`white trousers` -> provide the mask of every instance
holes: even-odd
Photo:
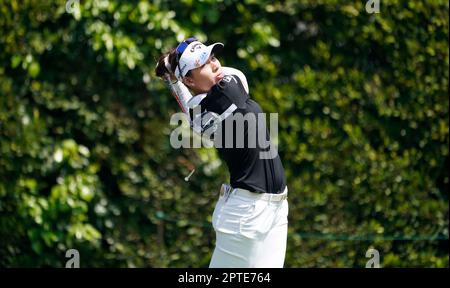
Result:
[[[221,196],[216,204],[212,219],[212,223],[216,233],[216,246],[210,264],[209,268],[282,268],[284,264],[287,238],[288,210],[288,204],[287,199],[278,202],[259,199],[242,195],[236,195],[234,189],[229,196]],[[283,193],[287,193],[287,189]]]

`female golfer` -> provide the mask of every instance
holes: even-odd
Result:
[[[278,154],[267,153],[274,146],[261,145],[260,138],[270,142],[270,137],[265,121],[256,121],[263,112],[259,105],[249,97],[249,90],[246,78],[241,71],[228,67],[222,67],[215,54],[223,46],[222,42],[207,46],[194,38],[189,38],[179,44],[176,48],[160,57],[155,70],[157,76],[167,81],[182,110],[189,116],[193,130],[209,139],[213,139],[221,159],[227,164],[230,175],[230,185],[224,183],[220,190],[220,196],[214,210],[212,222],[216,233],[216,244],[209,267],[248,267],[283,268],[286,250],[288,214],[287,189],[283,166]],[[237,123],[244,118],[244,123]]]

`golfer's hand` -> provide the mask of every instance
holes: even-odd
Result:
[[[163,78],[165,78],[163,79],[172,83],[176,83],[178,81],[174,74],[172,74],[166,73]]]

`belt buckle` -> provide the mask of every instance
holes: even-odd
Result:
[[[287,194],[272,194],[270,197],[270,201],[278,202],[285,201],[283,200],[287,199]]]
[[[225,197],[225,201],[227,201],[232,191],[233,190],[231,186],[227,184],[222,184],[221,187],[220,192],[220,196]]]
[[[220,194],[219,192],[220,196],[223,196],[225,192],[224,184],[222,184],[220,190]]]

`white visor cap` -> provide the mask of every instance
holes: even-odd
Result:
[[[198,41],[194,41],[187,46],[183,53],[175,70],[175,76],[180,80],[191,70],[199,67],[206,63],[210,56],[212,52],[218,48],[222,48],[225,44],[218,42],[207,46],[202,43]]]

